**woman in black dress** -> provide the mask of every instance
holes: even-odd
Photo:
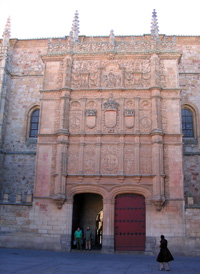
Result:
[[[157,257],[157,260],[160,264],[160,270],[164,270],[164,266],[163,263],[165,263],[165,270],[168,271],[169,271],[169,266],[168,262],[174,260],[173,256],[172,255],[167,247],[168,242],[167,241],[164,236],[165,235],[161,235],[160,247],[160,251]]]

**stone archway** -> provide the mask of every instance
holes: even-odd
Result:
[[[73,236],[75,231],[79,226],[82,230],[83,232],[83,236],[87,226],[90,226],[93,235],[92,242],[92,248],[99,248],[96,229],[97,231],[96,221],[97,215],[98,215],[101,210],[102,212],[103,205],[102,196],[98,194],[90,193],[79,193],[74,196],[73,210],[72,229],[72,248],[74,248],[73,243]]]

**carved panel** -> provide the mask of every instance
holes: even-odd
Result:
[[[135,113],[133,109],[126,109],[125,112],[125,126],[128,128],[132,128],[134,127]]]
[[[86,112],[86,126],[91,129],[94,129],[92,128],[96,127],[96,117],[97,113],[96,110],[92,109],[87,109]]]
[[[55,176],[54,176],[56,173],[56,165],[57,149],[55,144],[53,147],[52,145],[52,152],[51,167],[51,175],[50,190],[50,195],[53,195],[54,194],[55,186]]]
[[[94,174],[96,173],[95,169],[96,157],[96,147],[93,145],[86,145],[84,148],[84,161],[83,165],[85,167],[83,167],[85,175],[86,174]]]
[[[72,101],[70,105],[70,109],[73,110],[79,110],[81,108],[81,104],[77,101]]]
[[[145,100],[141,100],[140,104],[140,108],[143,109],[150,109],[151,107],[151,101],[146,99]]]
[[[77,60],[73,62],[72,77],[72,88],[94,88],[99,86],[99,71],[100,61],[92,61],[90,60],[80,61]]]
[[[124,170],[125,174],[129,174],[128,175],[136,173],[135,172],[135,153],[134,146],[132,145],[126,145],[124,149]]]
[[[104,102],[103,107],[104,112],[103,113],[103,129],[105,132],[114,133],[118,132],[119,128],[119,112],[118,114],[119,103],[116,102],[111,96],[108,100]]]
[[[68,151],[68,173],[71,174],[78,174],[79,170],[79,146],[71,145],[70,144]]]
[[[164,133],[167,133],[168,129],[168,122],[167,115],[168,117],[167,112],[167,108],[165,104],[163,102],[161,111],[162,123],[162,129]]]
[[[55,112],[54,128],[55,131],[58,131],[60,128],[60,117],[61,119],[60,114],[61,116],[60,111],[60,102],[58,101],[56,101]]]
[[[69,125],[69,129],[71,133],[76,133],[80,131],[81,121],[81,117],[82,119],[81,114],[82,114],[81,111],[70,111]]]
[[[140,173],[143,174],[152,174],[152,150],[151,145],[141,145],[140,150]]]
[[[119,70],[119,65],[113,62],[114,63],[109,63],[103,68],[102,73],[101,86],[104,87],[110,88],[121,87],[122,85],[122,74],[120,68]]]
[[[163,154],[164,158],[164,174],[166,174],[165,181],[165,194],[166,198],[169,198],[170,196],[170,192],[169,188],[170,190],[169,181],[169,159],[168,146],[166,145],[164,145],[164,154],[163,152],[164,156]]]
[[[101,154],[101,173],[106,174],[115,174],[119,172],[119,150],[118,146],[110,145],[111,146],[105,145],[102,147]]]
[[[125,107],[128,109],[133,109],[135,105],[134,100],[126,100],[125,103]]]
[[[142,86],[147,87],[150,85],[151,73],[150,74],[151,70],[150,60],[149,60],[143,59],[145,60],[136,60],[124,62],[125,72],[125,80],[124,78],[125,83],[125,87],[130,88]]]
[[[62,62],[64,61],[60,62],[57,78],[57,87],[58,89],[62,87],[63,83],[63,79],[64,67],[64,62]]]

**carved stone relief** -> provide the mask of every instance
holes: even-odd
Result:
[[[152,150],[151,145],[141,145],[140,150],[140,173],[143,174],[152,174]]]
[[[150,117],[150,115],[142,113],[140,120],[140,132],[143,133],[150,133],[152,128],[152,121]]]
[[[51,175],[50,190],[50,195],[53,195],[54,194],[55,184],[56,167],[56,161],[57,153],[57,149],[55,145],[53,146],[52,147],[52,152],[51,167]],[[46,138],[45,139],[46,141]]]
[[[108,146],[109,145],[105,145],[102,147],[101,154],[101,173],[106,174],[113,174],[118,173],[119,167],[119,150],[117,146],[112,145]]]
[[[103,125],[104,131],[112,133],[112,132],[114,133],[118,131],[119,117],[118,109],[119,107],[119,103],[116,102],[111,96],[105,103],[104,101],[103,108],[104,113],[103,118]]]
[[[82,116],[81,118],[81,111],[70,111],[70,115],[69,122],[70,120],[69,129],[71,133],[75,133],[79,131],[80,130],[81,120]]]
[[[79,170],[79,147],[74,145],[70,145],[69,147],[68,154],[68,173],[71,174],[78,174]]]
[[[97,111],[93,109],[87,109],[86,112],[86,126],[91,129],[93,129],[96,125],[96,121]]]
[[[126,145],[124,149],[124,173],[130,175],[135,173],[135,151],[133,145]]]
[[[121,87],[122,85],[122,74],[120,68],[119,70],[119,65],[113,62],[114,63],[109,63],[104,67],[102,71],[101,86],[104,87],[110,88]]]
[[[60,62],[58,73],[57,78],[57,87],[58,89],[62,87],[63,81],[63,76],[64,66],[64,62]]]
[[[102,62],[99,60],[91,61],[93,60],[81,61],[76,60],[73,62],[72,73],[72,88],[99,88],[97,87],[106,88],[118,88],[122,87],[131,88],[143,86],[147,88],[150,84],[151,76],[151,68],[149,59],[135,59],[137,60],[129,61],[114,60],[112,61]]]
[[[151,101],[147,99],[144,99],[140,101],[140,129],[141,133],[150,133],[152,128],[152,124],[151,111]]]
[[[126,109],[125,112],[125,124],[127,128],[133,128],[134,126],[135,113],[133,109]]]
[[[92,60],[84,61],[79,61],[77,60],[73,62],[72,77],[72,88],[94,88],[99,86],[99,73],[100,61],[90,61]]]
[[[60,129],[60,105],[59,101],[56,101],[55,113],[54,124],[54,130],[57,131]]]
[[[95,152],[96,147],[92,145],[86,145],[84,148],[84,164],[83,162],[84,168],[84,173],[87,174],[94,174],[96,173],[95,169],[96,157],[96,150]]]

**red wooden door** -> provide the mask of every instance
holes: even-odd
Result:
[[[116,197],[115,204],[115,250],[122,251],[141,251],[145,250],[145,200],[142,195],[132,194],[121,194]]]

